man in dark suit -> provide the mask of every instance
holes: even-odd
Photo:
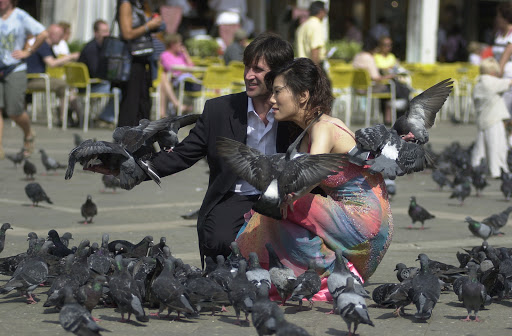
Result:
[[[188,168],[206,155],[210,170],[209,186],[199,212],[197,227],[201,257],[201,262],[204,263],[204,256],[215,258],[218,254],[229,255],[231,251],[229,246],[244,223],[244,214],[251,209],[254,202],[258,199],[260,192],[246,182],[238,178],[218,156],[216,148],[216,138],[221,136],[237,140],[257,149],[266,154],[285,152],[290,142],[287,123],[278,123],[274,121],[273,112],[269,101],[271,93],[265,85],[264,78],[269,71],[276,69],[293,60],[293,49],[290,43],[273,33],[263,33],[254,39],[244,51],[244,62],[245,66],[244,77],[246,92],[224,96],[207,101],[202,114],[187,137],[169,153],[163,151],[155,155],[151,160],[159,176],[167,176]]]

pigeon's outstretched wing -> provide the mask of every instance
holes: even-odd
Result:
[[[453,81],[450,79],[445,79],[426,90],[411,100],[408,111],[396,121],[393,127],[399,135],[405,135],[411,132],[419,143],[423,144],[428,142],[428,133],[427,129],[433,126],[437,113],[441,108],[452,91],[452,87]]]
[[[386,142],[389,136],[389,131],[384,124],[379,124],[374,126],[360,129],[355,132],[355,137],[356,141],[364,150],[375,151],[379,150]]]

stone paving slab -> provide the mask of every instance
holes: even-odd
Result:
[[[103,232],[110,233],[110,239],[125,239],[136,242],[149,233],[158,241],[161,236],[166,236],[174,255],[189,263],[199,266],[195,221],[183,219],[179,216],[198,209],[207,185],[207,167],[203,160],[188,170],[163,179],[161,188],[151,182],[144,183],[131,191],[122,190],[102,192],[101,175],[77,170],[71,180],[64,181],[64,169],[55,174],[44,175],[39,153],[34,153],[31,160],[39,168],[35,181],[39,182],[53,201],[53,205],[43,203],[40,207],[32,208],[24,190],[25,182],[22,167],[15,168],[7,159],[0,162],[0,222],[10,222],[15,229],[7,232],[6,247],[0,257],[10,256],[26,250],[26,236],[31,230],[44,237],[52,227],[61,233],[68,231],[73,233],[76,246],[84,238],[99,242]],[[470,196],[461,207],[450,196],[450,190],[439,192],[428,171],[397,179],[398,193],[391,203],[395,226],[393,242],[382,263],[366,287],[371,291],[379,284],[397,281],[393,270],[396,263],[403,262],[408,265],[418,265],[415,260],[420,252],[425,252],[433,259],[457,265],[455,254],[458,250],[480,244],[481,240],[471,236],[464,221],[465,216],[481,219],[506,208],[510,203],[506,202],[499,189],[500,181],[492,180],[482,197]],[[390,309],[369,308],[369,313],[376,327],[361,325],[357,332],[361,335],[510,335],[512,327],[511,300],[496,302],[480,313],[481,323],[459,321],[466,313],[454,294],[447,292],[442,294],[432,318],[427,323],[419,323],[409,317],[393,318]],[[211,317],[206,311],[197,319],[178,321],[153,319],[148,323],[119,323],[120,315],[111,308],[100,308],[93,311],[94,315],[102,319],[99,325],[111,331],[110,335],[139,335],[143,333],[177,335],[258,335],[252,325],[234,326],[234,310]],[[58,314],[41,306],[42,302],[31,306],[15,293],[0,296],[0,315],[1,335],[62,335],[66,333],[58,323]],[[297,312],[297,303],[293,302],[284,307],[287,319],[305,328],[313,335],[347,335],[347,327],[339,316],[325,314],[332,306],[327,303],[316,303],[312,310]],[[93,128],[85,135],[79,130],[46,129],[41,125],[36,125],[36,149],[44,148],[48,154],[62,163],[67,163],[67,155],[74,146],[72,134],[76,132],[87,138],[110,140],[111,131]],[[431,142],[434,150],[439,151],[452,141],[457,140],[468,146],[475,136],[475,125],[452,125],[444,121],[431,130]],[[414,194],[419,203],[437,216],[425,223],[425,230],[406,229],[410,222],[407,212],[409,198]],[[22,132],[6,123],[4,130],[4,148],[7,153],[14,153],[21,147]],[[99,208],[99,214],[90,225],[81,225],[80,207],[89,193]],[[488,241],[495,246],[512,246],[512,228],[506,225],[503,237],[493,237]],[[47,288],[36,289],[38,299],[45,301]],[[7,281],[8,277],[0,277],[0,286]],[[406,312],[413,312],[413,306],[408,306]]]

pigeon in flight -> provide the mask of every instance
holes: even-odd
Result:
[[[298,153],[296,148],[312,124],[318,120],[321,115],[320,113],[314,121],[310,123],[289,147],[286,153],[279,153],[271,155],[265,155],[257,150],[237,141],[221,137],[217,137],[217,148],[219,155],[225,159],[233,172],[262,192],[260,199],[254,204],[253,209],[262,214],[275,219],[282,219],[281,205],[285,199],[286,195],[294,193],[299,194],[330,176],[341,170],[346,162],[346,154],[323,154],[311,155],[307,153]]]
[[[82,204],[81,209],[81,213],[82,215],[85,219],[83,223],[84,224],[92,223],[92,221],[93,217],[97,215],[97,208],[96,204],[92,201],[92,196],[88,195],[84,204]]]
[[[54,204],[53,203],[47,195],[39,183],[35,182],[33,182],[26,185],[25,190],[26,194],[32,202],[33,207],[34,206],[38,206],[38,202],[45,201],[50,204]]]

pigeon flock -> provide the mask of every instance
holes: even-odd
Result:
[[[448,303],[457,309],[461,321],[481,322],[480,311],[502,307],[494,302],[506,300],[512,293],[512,248],[492,246],[493,237],[503,236],[512,208],[507,203],[512,195],[512,173],[502,172],[500,179],[491,181],[487,176],[486,161],[473,168],[470,163],[471,146],[466,148],[456,141],[437,153],[430,147],[428,130],[451,91],[451,80],[445,80],[413,99],[409,110],[391,129],[378,125],[356,131],[356,147],[347,155],[310,155],[296,152],[303,133],[289,148],[287,153],[268,157],[230,139],[218,139],[219,153],[236,173],[256,186],[264,194],[254,209],[276,219],[287,215],[280,208],[288,194],[296,193],[343,169],[348,162],[369,167],[372,174],[383,173],[390,198],[400,193],[395,182],[397,177],[430,169],[441,202],[456,202],[458,212],[464,211],[467,197],[488,197],[488,186],[499,183],[503,205],[501,212],[459,217],[463,237],[475,236],[482,241],[481,245],[455,251],[459,265],[451,265],[430,259],[427,253],[418,253],[416,265],[395,264],[397,282],[380,284],[365,283],[350,271],[343,251],[337,248],[334,268],[325,281],[332,301],[331,319],[340,322],[333,334],[347,330],[349,334],[379,334],[378,325],[382,315],[422,323],[433,317],[438,302]],[[163,236],[156,242],[151,235],[141,236],[136,242],[114,238],[114,234],[103,234],[100,242],[84,239],[75,243],[71,232],[60,233],[57,225],[42,237],[30,231],[23,253],[7,256],[3,251],[17,223],[12,221],[0,227],[0,273],[5,279],[0,286],[0,297],[15,291],[26,298],[27,304],[40,304],[56,317],[43,319],[58,321],[64,330],[79,335],[97,335],[114,333],[113,325],[103,326],[98,308],[114,310],[120,321],[136,326],[149,326],[159,320],[183,321],[186,325],[209,314],[222,316],[223,322],[254,327],[258,335],[310,335],[287,314],[304,314],[317,309],[313,297],[321,290],[322,282],[312,261],[302,274],[296,274],[286,266],[271,245],[267,243],[268,267],[263,268],[257,254],[242,255],[235,242],[231,244],[232,255],[207,259],[204,271],[184,262]],[[101,172],[105,169],[118,175],[102,175],[103,193],[110,189],[114,195],[117,188],[131,189],[142,179],[150,179],[160,185],[160,180],[146,160],[156,141],[163,150],[172,150],[180,127],[194,123],[198,115],[181,119],[170,117],[156,122],[142,121],[138,127],[115,129],[112,141],[83,140],[75,133],[74,148],[70,153],[65,179],[72,178],[77,161],[86,170]],[[431,233],[441,217],[431,205],[428,209],[421,206],[423,197],[419,188],[407,204],[391,204],[405,209],[410,218],[408,223],[395,222],[396,226],[411,229],[417,226],[419,235]],[[25,192],[33,207],[53,203],[43,188],[44,180],[38,176],[33,158],[25,158],[22,152],[7,156],[17,170],[21,164],[27,181]],[[83,218],[79,223],[101,225],[101,203],[85,193],[76,207]],[[43,174],[57,174],[66,167],[40,149]],[[182,218],[198,216],[196,211]]]

